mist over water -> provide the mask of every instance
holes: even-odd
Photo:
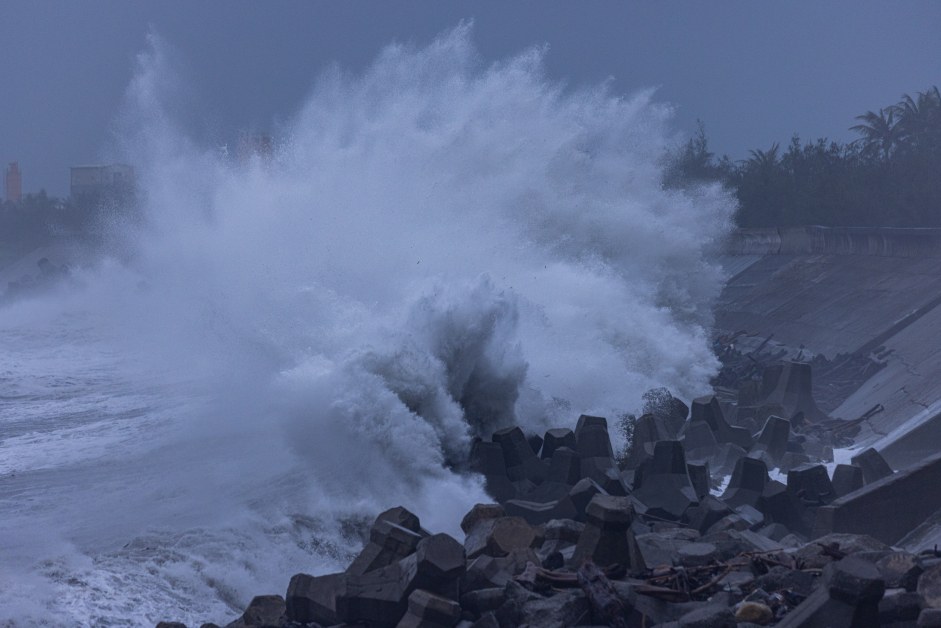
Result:
[[[255,594],[284,591],[292,573],[339,570],[358,545],[349,525],[399,503],[419,513],[426,528],[459,534],[459,517],[475,502],[487,500],[477,479],[462,472],[472,437],[515,423],[533,431],[573,423],[582,412],[610,417],[638,409],[644,390],[663,385],[685,399],[704,392],[717,365],[707,342],[711,302],[721,287],[721,271],[709,257],[728,227],[733,202],[719,187],[664,191],[660,175],[665,152],[676,141],[669,129],[670,109],[647,92],[624,98],[603,86],[573,91],[543,78],[541,48],[489,66],[474,53],[469,27],[461,26],[422,49],[392,44],[362,76],[335,70],[319,78],[301,110],[276,133],[274,156],[241,163],[188,137],[174,109],[177,75],[164,44],[153,38],[128,93],[119,142],[138,171],[144,218],[111,225],[112,255],[80,271],[56,292],[0,308],[0,334],[14,361],[4,371],[0,487],[0,533],[13,541],[0,558],[15,569],[0,576],[0,607],[24,624],[42,616],[51,625],[226,621]]]

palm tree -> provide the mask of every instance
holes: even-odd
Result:
[[[856,117],[862,124],[854,125],[849,129],[862,135],[861,141],[863,142],[865,152],[880,154],[884,160],[888,160],[890,155],[906,134],[905,128],[895,121],[895,108],[891,106],[888,110],[880,109],[878,114],[871,111]]]
[[[757,150],[753,150],[749,151],[750,157],[748,164],[760,170],[766,170],[777,165],[778,161],[778,157],[779,143],[774,143],[767,151]]]
[[[907,134],[916,141],[924,139],[927,133],[937,133],[941,122],[941,93],[936,86],[924,92],[918,92],[915,99],[906,94],[898,104],[893,107],[899,118],[899,123]]]

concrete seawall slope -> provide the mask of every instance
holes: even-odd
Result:
[[[740,230],[731,235],[723,263],[730,277],[716,307],[715,333],[729,333],[743,330],[764,339],[773,334],[774,341],[799,352],[823,354],[832,359],[842,353],[878,354],[887,365],[833,411],[834,416],[853,420],[880,404],[884,409],[867,421],[859,442],[876,444],[894,467],[904,466],[931,447],[929,443],[941,443],[941,295],[941,229],[910,229],[794,227]]]

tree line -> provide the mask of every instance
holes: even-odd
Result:
[[[941,227],[941,94],[936,86],[914,96],[906,95],[896,104],[860,115],[850,129],[860,136],[854,141],[843,143],[821,139],[804,143],[796,134],[784,150],[776,143],[766,150],[751,150],[747,159],[735,162],[727,156],[718,158],[710,151],[703,126],[684,146],[669,157],[664,177],[666,187],[681,188],[713,181],[721,182],[735,193],[739,204],[735,222],[742,227],[790,226],[797,225],[921,227]]]

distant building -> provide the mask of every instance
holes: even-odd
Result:
[[[107,165],[89,165],[75,166],[71,167],[70,194],[73,200],[81,204],[98,203],[110,201],[117,202],[132,199],[135,187],[135,173],[133,167],[125,164],[111,164]]]
[[[11,162],[6,170],[5,183],[6,202],[19,203],[22,198],[22,183],[21,172],[18,166],[18,162]]]

